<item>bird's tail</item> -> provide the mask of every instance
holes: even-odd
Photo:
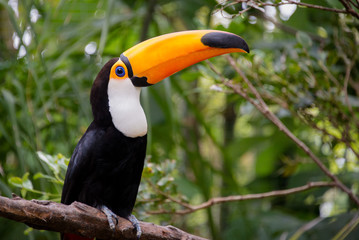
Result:
[[[62,233],[61,238],[63,240],[94,240],[94,238],[88,238],[73,234],[67,233],[63,234]]]

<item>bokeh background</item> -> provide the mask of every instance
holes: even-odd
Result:
[[[140,41],[162,34],[191,29],[218,29],[241,35],[251,47],[251,54],[232,54],[239,67],[256,87],[274,113],[318,156],[331,172],[335,174],[357,195],[359,188],[359,134],[359,61],[359,20],[353,15],[291,5],[272,6],[250,5],[239,1],[191,0],[98,0],[8,0],[0,0],[0,195],[9,197],[14,193],[26,199],[46,199],[59,201],[67,163],[78,141],[92,120],[89,96],[92,83],[104,63]],[[146,165],[134,214],[141,220],[164,225],[171,224],[193,234],[215,239],[353,239],[359,235],[357,206],[342,192],[334,188],[318,188],[288,196],[226,203],[185,215],[175,214],[184,208],[172,199],[196,205],[214,197],[266,192],[300,186],[312,181],[328,181],[327,177],[297,145],[291,141],[249,103],[219,81],[219,77],[205,61],[182,71],[150,88],[143,89],[141,98],[149,123],[149,140]],[[58,239],[58,233],[35,230],[23,224],[0,218],[0,239]],[[240,84],[244,83],[224,57],[209,60],[223,76]],[[344,9],[339,0],[304,1],[330,8]],[[281,1],[267,1],[275,4]]]

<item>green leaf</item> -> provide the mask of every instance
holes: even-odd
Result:
[[[55,162],[57,162],[55,157],[52,156],[44,153],[40,151],[38,151],[37,154],[40,159],[45,163],[46,163],[51,170],[52,170],[55,175],[59,174],[60,170],[60,166]]]
[[[159,186],[163,186],[167,184],[168,182],[172,182],[174,180],[173,177],[169,176],[166,176],[162,178],[157,182],[158,187]]]
[[[28,236],[29,235],[33,232],[33,228],[29,227],[24,231],[24,235]]]
[[[23,188],[27,189],[28,190],[33,190],[33,185],[31,181],[31,180],[28,179],[28,177],[30,173],[28,172],[26,173],[25,173],[22,179],[22,184]]]
[[[27,191],[25,188],[22,188],[21,191],[21,195],[22,197],[26,197]]]
[[[50,180],[54,182],[59,182],[59,180],[54,177],[44,174],[40,172],[39,172],[35,174],[33,178],[34,180],[41,179],[46,179]]]
[[[22,183],[23,183],[21,178],[17,177],[12,177],[10,178],[9,179],[9,183],[17,187],[22,188]]]
[[[39,172],[37,173],[33,176],[34,181],[35,180],[43,178],[46,178],[46,175],[42,174],[44,173]]]

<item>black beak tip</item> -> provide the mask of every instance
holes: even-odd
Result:
[[[132,84],[136,87],[147,87],[152,85],[154,85],[147,82],[147,77],[139,77],[133,76],[135,77],[131,77]]]
[[[247,52],[248,53],[250,52],[248,44],[240,37],[234,34],[223,32],[210,32],[201,37],[201,42],[205,45],[210,47],[219,48],[238,48],[243,50]]]

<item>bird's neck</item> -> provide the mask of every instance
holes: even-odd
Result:
[[[108,86],[109,109],[112,119],[112,121],[117,130],[123,133],[125,136],[134,138],[144,136],[147,132],[147,123],[145,115],[142,107],[140,103],[140,88],[134,87],[130,79],[120,80],[110,79]]]

